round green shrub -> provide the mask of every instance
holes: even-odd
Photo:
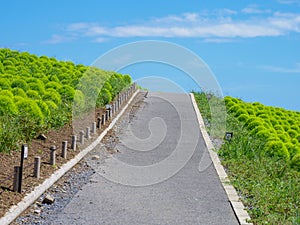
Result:
[[[232,97],[228,96],[225,96],[224,99],[225,104],[227,105],[229,103],[234,103],[232,101]]]
[[[34,100],[38,100],[41,99],[41,98],[38,92],[34,90],[28,90],[26,93],[28,98],[30,98]]]
[[[300,153],[297,154],[292,158],[291,163],[291,167],[298,171],[300,171]]]
[[[39,125],[43,124],[44,118],[43,114],[41,111],[41,110],[34,100],[28,99],[24,99],[20,101],[19,100],[16,104],[19,112],[22,116],[28,116],[28,118],[35,122],[38,126]]]
[[[237,119],[242,123],[245,124],[248,119],[249,119],[249,115],[245,114],[243,114],[239,116],[238,117]]]
[[[227,101],[229,102],[225,103],[226,108],[228,109],[235,105],[235,103],[231,101]]]
[[[287,132],[290,137],[292,138],[296,138],[298,134],[295,130],[291,129],[290,128]]]
[[[97,106],[103,106],[109,103],[110,103],[111,99],[112,101],[112,96],[110,92],[108,92],[110,91],[104,88],[102,88],[98,97],[97,102]]]
[[[276,131],[285,131],[283,127],[280,125],[275,125],[274,128]]]
[[[12,92],[14,96],[20,96],[24,98],[28,97],[27,96],[24,90],[20,88],[14,88],[10,91]]]
[[[51,88],[57,90],[62,86],[58,83],[53,81],[48,82],[45,86],[46,90],[47,89]]]
[[[60,105],[61,103],[61,97],[59,93],[52,89],[53,90],[48,89],[45,93],[43,97],[43,98],[45,101],[49,100],[54,102],[56,105]]]
[[[35,101],[41,110],[42,114],[43,112],[44,117],[48,117],[50,115],[50,111],[48,105],[46,104],[48,103],[41,100],[37,100]]]
[[[229,113],[233,113],[233,114],[239,110],[240,109],[242,108],[238,105],[233,105],[235,106],[230,107],[228,111]]]
[[[83,91],[77,90],[75,91],[74,100],[74,106],[75,108],[80,110],[84,109],[85,105],[85,97],[83,93],[81,92]]]
[[[14,103],[18,103],[17,102],[24,99],[23,97],[19,96],[14,96],[13,99]],[[26,96],[26,98],[27,98],[27,97]]]
[[[126,74],[123,76],[123,79],[126,86],[129,86],[132,82],[132,80],[130,76]]]
[[[292,144],[297,145],[298,145],[298,140],[296,138],[292,138],[291,141]]]
[[[268,142],[273,141],[277,141],[281,142],[280,138],[276,135],[278,134],[272,133],[267,139]]]
[[[75,93],[74,87],[73,89],[71,86],[67,85],[63,85],[62,87],[58,89],[59,94],[61,95],[62,99],[69,101],[73,101]]]
[[[247,111],[249,115],[255,115],[255,110],[251,107],[249,107],[245,110]]]
[[[290,138],[287,134],[286,132],[277,131],[277,135],[280,139],[281,140],[286,143],[290,142]]]
[[[257,111],[259,110],[263,110],[264,109],[264,105],[262,105],[262,104],[258,102],[255,102],[251,104],[254,106]]]
[[[43,95],[45,92],[44,84],[41,82],[37,83],[29,83],[29,85],[28,85],[30,90],[32,90],[36,91],[41,95]]]
[[[50,111],[54,111],[58,109],[58,107],[53,101],[49,100],[47,101],[43,101],[45,102],[47,106]]]
[[[263,139],[263,140],[267,140],[269,138],[273,135],[273,132],[271,130],[267,129],[263,129],[259,130],[256,134],[257,137]]]
[[[271,118],[270,116],[270,121],[274,128],[276,128],[274,127],[278,125],[278,121],[272,116]]]
[[[16,78],[18,79],[14,79],[11,84],[11,88],[19,88],[25,91],[29,90],[28,89],[28,86],[25,80],[20,78]]]
[[[284,160],[287,161],[290,159],[290,155],[287,148],[286,147],[282,141],[268,141],[264,147],[264,152],[267,156],[272,157],[279,158]]]
[[[10,88],[10,83],[8,79],[4,78],[0,78],[0,89],[5,90],[9,90]]]
[[[294,144],[290,142],[289,143],[285,143],[285,145],[289,152],[291,158],[297,154],[300,153],[300,148],[299,146]]]
[[[300,133],[300,123],[299,126],[295,124],[293,125],[289,128],[297,132],[298,133]]]
[[[257,126],[251,130],[249,131],[249,135],[252,136],[256,136],[258,132],[265,129],[262,125],[261,126]]]
[[[240,109],[235,112],[235,116],[238,117],[241,115],[248,115],[248,112],[244,109]]]
[[[241,102],[238,100],[240,99],[235,98],[231,98],[232,102],[237,103]]]
[[[263,121],[257,118],[255,118],[257,119],[247,124],[247,129],[252,130],[257,127],[260,126],[264,127],[263,126],[263,123],[264,125]]]
[[[15,105],[13,100],[12,97],[1,95],[0,96],[0,116],[7,115],[13,115],[17,113],[17,110],[16,105]]]
[[[290,126],[286,124],[283,124],[282,127],[286,132],[289,130],[290,130]]]
[[[0,93],[1,96],[7,96],[11,98],[14,96],[12,92],[9,90],[1,90]]]

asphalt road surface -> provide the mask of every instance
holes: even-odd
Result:
[[[96,172],[92,177],[92,181],[83,187],[64,209],[54,218],[52,224],[120,224],[124,225],[161,224],[210,224],[231,225],[238,224],[237,220],[209,156],[202,137],[190,97],[185,94],[149,93],[140,105],[133,105],[128,116],[123,117],[119,131],[117,144],[112,141],[111,147],[116,153],[104,158],[90,160],[90,164]],[[94,154],[102,154],[100,145],[94,150]]]

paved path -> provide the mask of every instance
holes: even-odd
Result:
[[[198,126],[195,113],[189,95],[179,94],[150,93],[140,108],[131,111],[136,113],[134,117],[130,115],[123,119],[123,125],[120,132],[119,143],[114,147],[121,151],[99,162],[91,159],[91,164],[96,172],[92,178],[92,182],[88,184],[80,191],[54,220],[52,224],[120,224],[124,225],[161,224],[207,224],[233,225],[238,223],[236,218],[210,159]],[[101,152],[100,145],[95,151]],[[201,160],[202,165],[198,166]]]

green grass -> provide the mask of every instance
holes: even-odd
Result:
[[[300,224],[300,172],[296,169],[291,167],[291,164],[281,157],[266,155],[263,150],[267,142],[266,139],[251,135],[244,123],[237,119],[234,111],[227,115],[226,125],[227,131],[234,131],[234,138],[230,141],[226,141],[222,146],[218,153],[222,161],[223,166],[227,167],[227,172],[232,184],[237,190],[246,206],[254,224]],[[205,94],[201,93],[195,93],[195,97],[202,115],[209,122],[209,113]]]

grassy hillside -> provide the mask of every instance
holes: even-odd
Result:
[[[247,208],[254,224],[300,224],[300,147],[300,113],[279,108],[267,106],[257,103],[246,103],[239,99],[230,97],[225,97],[225,102],[227,110],[227,120],[226,125],[227,131],[234,131],[234,138],[230,141],[225,141],[218,153],[224,166],[228,169],[228,174],[232,183],[238,191],[241,196],[243,201]],[[209,122],[209,102],[203,93],[194,93],[199,106],[200,111],[204,111],[203,115]]]
[[[81,110],[76,111],[85,112],[95,105],[94,99],[96,94],[96,106],[100,107],[110,102],[116,95],[130,84],[131,80],[130,76],[116,73],[82,65],[76,65],[71,62],[58,61],[57,59],[44,56],[39,57],[35,55],[24,52],[13,51],[9,49],[0,49],[0,152],[9,152],[17,148],[19,143],[30,141],[40,130],[44,131],[53,128],[58,128],[69,122],[72,116],[72,108],[74,105]]]

